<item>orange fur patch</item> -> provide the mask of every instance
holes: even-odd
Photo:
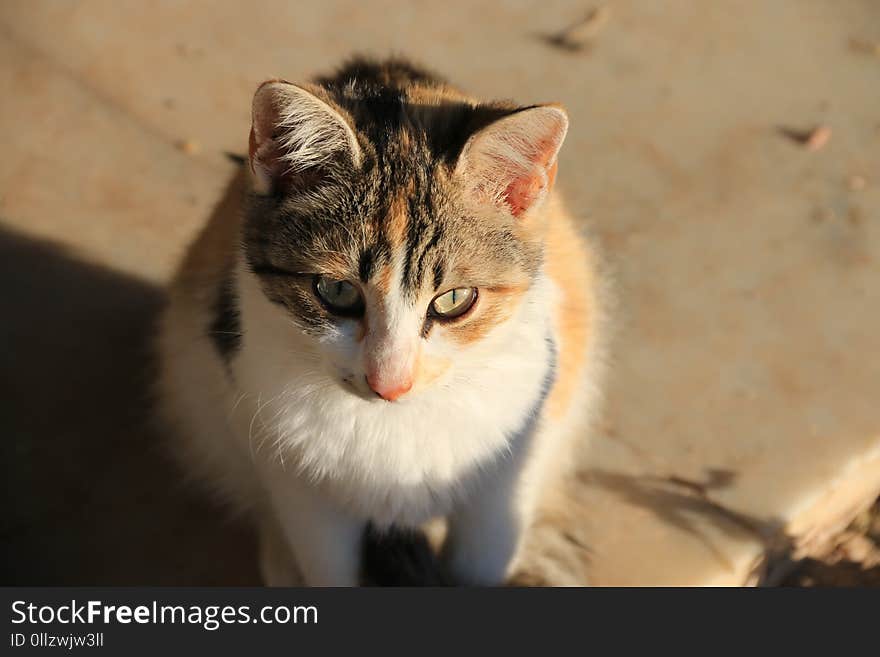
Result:
[[[410,105],[408,109],[413,118],[423,123],[436,114],[433,110],[436,106],[453,103],[476,104],[475,99],[448,85],[438,86],[432,85],[428,86],[413,84],[406,89],[407,100]]]
[[[375,286],[383,295],[387,295],[390,290],[393,271],[391,265],[384,265],[376,278]]]
[[[501,288],[486,288],[480,289],[477,304],[470,315],[466,316],[461,322],[445,324],[450,339],[462,346],[466,346],[482,339],[496,326],[510,319],[526,291],[527,287],[510,286]]]
[[[446,358],[425,356],[420,353],[416,365],[416,370],[414,380],[414,387],[419,388],[427,387],[439,378],[450,368],[452,361]]]
[[[408,196],[412,193],[412,189],[407,188],[394,198],[391,204],[387,221],[388,230],[387,232],[389,240],[393,249],[398,249],[404,244],[408,223]]]
[[[547,399],[547,409],[551,417],[558,419],[565,413],[580,382],[591,338],[590,334],[592,317],[596,302],[596,287],[591,254],[569,219],[562,209],[551,204],[548,208],[547,219],[549,224],[546,240],[546,268],[548,275],[554,282],[563,296],[558,305],[556,320],[557,328],[557,379]]]

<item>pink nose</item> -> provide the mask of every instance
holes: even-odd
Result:
[[[395,401],[409,391],[412,387],[412,382],[409,378],[396,380],[384,381],[378,377],[367,374],[366,379],[369,387],[379,396],[388,401]]]

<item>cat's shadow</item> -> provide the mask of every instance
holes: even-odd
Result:
[[[161,290],[136,278],[84,261],[61,246],[14,233],[0,225],[0,284],[4,307],[0,329],[0,383],[3,401],[0,425],[2,460],[6,467],[4,509],[0,533],[5,548],[2,584],[87,585],[256,584],[259,578],[252,560],[253,540],[241,523],[229,521],[193,492],[163,455],[161,438],[150,416],[150,381],[152,366],[149,335],[163,298]]]
[[[5,467],[3,510],[0,531],[4,551],[1,585],[259,585],[255,539],[248,524],[211,505],[168,460],[151,408],[150,383],[154,368],[150,345],[154,322],[163,302],[162,290],[132,276],[84,261],[60,245],[15,233],[0,223],[0,292],[4,301],[0,331],[0,456]],[[366,582],[378,585],[446,584],[423,537],[401,533],[382,536],[370,533],[364,547],[367,564]]]

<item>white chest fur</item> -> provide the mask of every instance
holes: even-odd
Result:
[[[357,515],[381,525],[389,524],[416,525],[433,516],[445,514],[472,475],[509,451],[509,439],[522,429],[541,397],[552,358],[548,340],[548,307],[552,294],[550,281],[542,277],[535,283],[512,318],[490,336],[459,355],[449,376],[432,388],[393,403],[365,400],[342,387],[330,374],[309,340],[293,325],[286,311],[266,299],[255,276],[240,266],[238,276],[243,334],[242,349],[231,364],[238,402],[232,414],[237,434],[259,465],[283,469],[289,476],[307,479]]]

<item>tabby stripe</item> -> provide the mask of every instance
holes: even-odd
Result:
[[[434,266],[433,277],[434,291],[438,291],[443,281],[445,275],[444,268],[442,261],[437,261]]]
[[[435,227],[431,238],[420,255],[416,269],[416,279],[414,287],[417,289],[424,276],[424,266],[425,260],[430,251],[436,248],[442,238],[443,232],[439,226]]]

